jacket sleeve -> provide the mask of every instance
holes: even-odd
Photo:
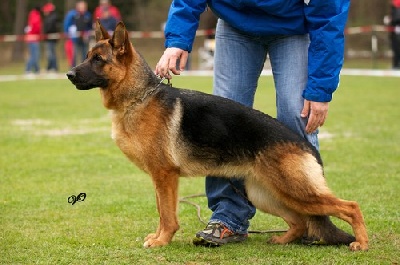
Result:
[[[332,0],[328,1],[312,0],[308,0],[308,5],[306,0],[304,9],[308,31],[310,36],[310,42],[308,60],[308,81],[306,89],[303,92],[303,96],[306,100],[321,102],[328,102],[332,100],[332,95],[338,86],[340,72],[343,64],[344,54],[344,32],[347,20],[350,3],[350,0]]]
[[[170,8],[167,21],[165,27],[165,48],[174,47],[182,49],[191,52],[196,32],[198,28],[201,13],[205,11],[206,5],[206,1],[180,0],[174,0],[171,5]]]
[[[73,23],[73,18],[75,14],[76,13],[72,10],[68,12],[64,20],[63,24],[63,28],[64,32],[68,33],[69,28]]]
[[[32,13],[30,17],[29,15],[29,19],[28,24],[30,28],[29,34],[40,34],[41,32],[41,18],[39,13]]]

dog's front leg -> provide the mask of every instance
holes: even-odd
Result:
[[[155,174],[152,174],[152,178],[156,193],[156,197],[157,207],[160,217],[159,225],[156,232],[157,233],[149,234],[145,239],[144,247],[155,247],[167,245],[172,239],[175,233],[179,228],[177,214],[178,186],[179,174],[173,170],[164,170]]]
[[[158,238],[158,237],[160,234],[160,221],[159,224],[155,233],[151,233],[146,236],[144,240],[146,242],[150,239],[154,239]],[[158,213],[160,213],[160,209],[159,207],[160,203],[159,202],[159,198],[157,192],[156,193],[156,205]]]

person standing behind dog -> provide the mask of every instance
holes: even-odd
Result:
[[[73,56],[72,67],[76,66],[78,54],[79,54],[81,58],[81,62],[85,59],[89,46],[89,35],[92,28],[92,18],[91,14],[88,10],[86,1],[78,1],[76,4],[76,8],[68,12],[64,20],[64,32],[68,32],[68,36],[72,39],[74,49]]]
[[[277,119],[294,131],[306,138],[315,148],[319,148],[317,133],[319,127],[323,125],[327,116],[329,103],[338,84],[344,56],[344,31],[347,20],[350,0],[334,0],[328,1],[308,0],[232,1],[203,0],[199,1],[172,0],[165,29],[165,50],[156,66],[155,73],[162,77],[171,78],[170,72],[179,74],[183,71],[198,28],[200,15],[208,6],[219,18],[216,29],[216,40],[214,64],[213,94],[229,98],[252,108],[257,84],[266,59],[269,54],[276,91]],[[209,207],[213,212],[208,224],[205,229],[197,233],[193,241],[195,245],[221,245],[232,242],[240,242],[246,240],[249,221],[255,214],[255,207],[247,200],[243,182],[239,180],[230,180],[206,176],[206,191]],[[180,65],[175,65],[179,58]]]
[[[29,52],[29,56],[28,60],[26,64],[25,71],[27,74],[32,73],[36,73],[36,74],[40,72],[40,67],[39,63],[40,59],[40,38],[42,27],[42,20],[39,5],[30,11],[28,15],[28,24],[25,28],[25,32],[26,34],[25,39],[28,45]]]
[[[58,67],[56,50],[56,46],[58,39],[54,38],[49,38],[48,34],[53,34],[59,32],[58,28],[59,24],[57,13],[55,11],[56,7],[51,2],[45,4],[42,8],[44,15],[43,26],[44,30],[43,30],[46,35],[46,40],[47,62],[47,72],[53,71],[58,72]]]

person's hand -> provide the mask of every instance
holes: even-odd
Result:
[[[188,58],[188,52],[178,48],[167,48],[164,52],[162,56],[156,66],[155,73],[155,74],[168,79],[171,79],[170,70],[174,75],[179,75],[184,69],[186,65]],[[177,63],[179,59],[179,67],[177,70]]]
[[[304,106],[300,116],[303,118],[307,118],[308,116],[308,120],[305,131],[310,134],[311,133],[315,131],[321,126],[324,124],[327,117],[329,105],[329,102],[316,102],[305,100],[304,101]]]

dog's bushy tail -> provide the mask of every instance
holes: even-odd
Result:
[[[349,245],[350,243],[355,241],[355,237],[345,232],[334,225],[328,216],[310,216],[307,223],[307,235],[303,236],[302,242],[303,244],[318,245]]]

